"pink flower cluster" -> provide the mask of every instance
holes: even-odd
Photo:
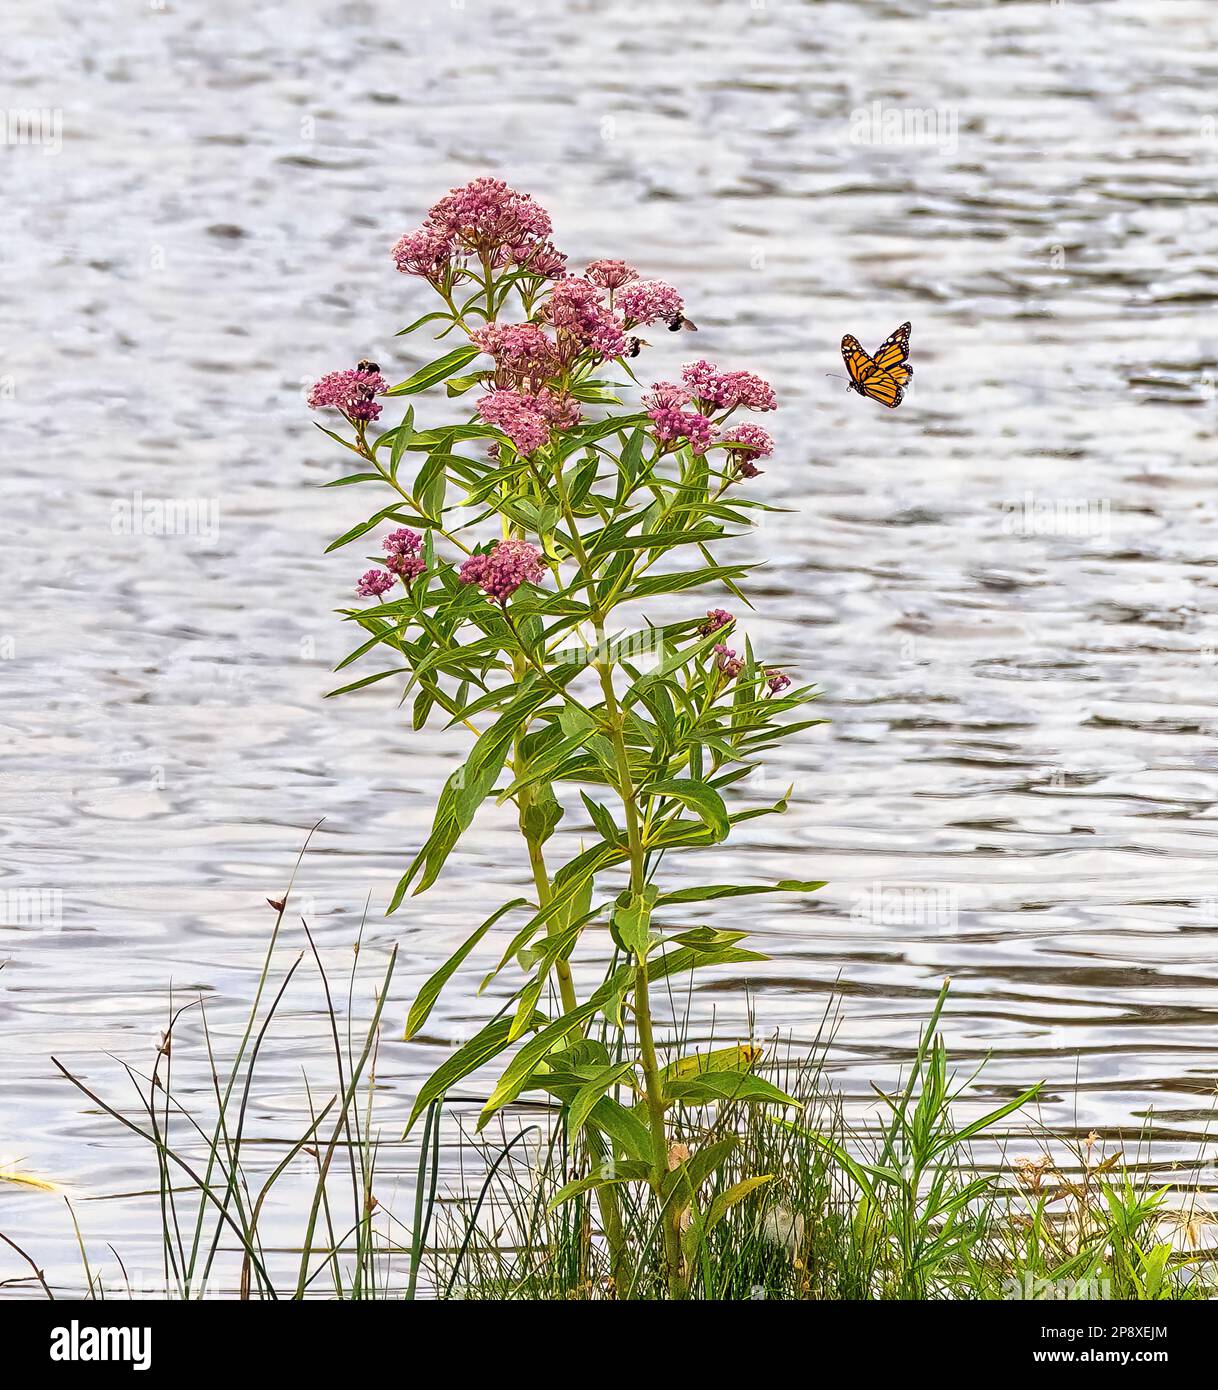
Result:
[[[539,241],[511,246],[499,255],[499,260],[509,259],[517,268],[547,279],[554,279],[564,274],[567,256],[548,241]]]
[[[783,672],[768,668],[765,673],[768,690],[772,694],[779,694],[791,685],[791,678]]]
[[[509,539],[497,542],[490,552],[470,556],[460,567],[458,578],[463,584],[476,584],[493,600],[502,604],[524,583],[539,584],[546,570],[540,554],[533,546],[522,540]]]
[[[639,278],[639,273],[635,268],[620,260],[603,259],[589,263],[585,272],[585,278],[602,289],[613,291]]]
[[[750,372],[720,372],[713,364],[702,360],[684,366],[681,385],[669,382],[656,382],[642,400],[652,421],[657,442],[665,445],[686,439],[695,453],[703,453],[718,436],[727,444],[736,477],[754,477],[758,472],[754,460],[773,453],[774,441],[766,430],[751,424],[739,425],[720,435],[721,422],[739,406],[762,411],[777,408],[774,393],[770,385]],[[716,421],[712,412],[723,412]]]
[[[496,389],[480,398],[476,408],[481,419],[506,433],[521,454],[527,454],[549,442],[550,425],[541,412],[535,396],[506,389]]]
[[[397,269],[402,273],[418,275],[435,283],[441,282],[453,258],[453,248],[451,240],[437,230],[425,226],[400,238],[393,248],[392,253]]]
[[[567,258],[550,243],[551,221],[548,213],[527,194],[519,193],[497,178],[482,177],[451,191],[431,207],[421,228],[400,238],[392,253],[399,272],[420,275],[435,283],[442,283],[451,266],[466,253],[485,257],[498,266],[511,263],[548,278],[561,273]]]
[[[554,343],[538,325],[530,323],[520,324],[500,324],[492,323],[471,333],[471,340],[485,353],[495,359],[495,385],[500,388],[535,389],[555,374],[559,368],[558,352]]]
[[[352,421],[375,421],[381,413],[381,406],[373,397],[388,390],[387,382],[378,371],[357,369],[330,372],[314,384],[308,395],[308,403],[311,408],[334,408],[340,410]]]
[[[684,301],[679,292],[672,286],[661,280],[649,280],[628,284],[616,298],[616,307],[624,317],[627,327],[653,324],[662,321],[670,326],[679,328],[683,321]]]
[[[553,429],[568,430],[579,424],[582,414],[580,403],[571,395],[560,393],[544,387],[537,395],[538,407]]]
[[[410,528],[402,528],[387,535],[381,544],[387,555],[385,562],[386,570],[373,569],[366,572],[357,583],[356,592],[360,597],[380,597],[392,587],[397,576],[406,585],[426,570],[426,562],[422,554],[423,538]]]
[[[389,590],[395,582],[394,576],[383,570],[371,569],[364,574],[358,582],[356,588],[357,595],[363,597],[379,597]]]
[[[721,608],[708,610],[705,620],[698,627],[697,631],[704,636],[708,636],[735,622],[734,615]]]
[[[772,455],[774,448],[774,441],[768,431],[757,425],[746,423],[732,428],[721,435],[721,441],[727,445],[731,460],[735,463],[738,476],[746,478],[756,477],[761,472],[755,465],[755,459]]]
[[[477,412],[484,421],[506,433],[520,453],[527,454],[547,443],[552,429],[569,429],[580,421],[580,408],[577,401],[544,388],[536,394],[508,389],[494,389],[477,401]]]
[[[422,536],[409,528],[401,528],[385,537],[381,545],[387,553],[386,566],[406,584],[424,572],[427,564],[422,554]]]
[[[474,251],[487,252],[547,238],[553,229],[549,214],[527,194],[521,194],[501,180],[489,177],[480,177],[463,186],[452,190],[432,206],[426,220],[428,224]]]
[[[760,377],[747,371],[723,372],[704,359],[683,367],[682,379],[692,398],[704,409],[732,410],[741,407],[761,412],[777,409],[777,402],[772,387]]]
[[[662,444],[674,443],[684,439],[688,440],[694,453],[702,454],[713,441],[716,429],[709,418],[697,411],[688,411],[681,408],[691,402],[689,391],[672,383],[658,382],[643,396],[643,403],[654,425],[655,438]]]
[[[718,644],[713,648],[716,658],[716,664],[719,671],[725,679],[725,683],[729,682],[737,676],[743,668],[743,662],[737,655],[736,651],[723,644]]]
[[[558,332],[560,340],[560,355],[568,361],[583,350],[592,350],[603,358],[620,358],[627,349],[622,323],[604,304],[602,290],[590,280],[576,276],[566,276],[556,281],[542,310],[543,316]]]

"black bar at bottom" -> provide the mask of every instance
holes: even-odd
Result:
[[[55,1375],[70,1367],[156,1379],[198,1371],[208,1378],[236,1373],[243,1379],[268,1371],[318,1383],[319,1377],[387,1372],[401,1375],[423,1350],[431,1363],[430,1379],[447,1363],[463,1378],[475,1364],[487,1372],[517,1364],[525,1351],[532,1365],[542,1364],[569,1327],[586,1341],[589,1323],[603,1318],[609,1359],[627,1331],[642,1324],[651,1335],[671,1335],[683,1378],[734,1340],[757,1351],[754,1335],[797,1334],[800,1359],[812,1373],[821,1354],[857,1361],[872,1375],[887,1364],[898,1370],[953,1364],[963,1372],[987,1374],[995,1367],[1016,1375],[1044,1366],[1196,1369],[1213,1364],[1214,1304],[1205,1302],[1137,1303],[1011,1300],[991,1303],[750,1303],[737,1305],[726,1322],[723,1308],[711,1310],[714,1323],[703,1323],[705,1305],[566,1303],[571,1321],[551,1303],[543,1308],[461,1302],[374,1303],[359,1308],[323,1301],[277,1310],[235,1302],[0,1302],[0,1340],[7,1364]],[[506,1342],[494,1337],[507,1315],[514,1330]],[[529,1316],[544,1310],[544,1323]]]

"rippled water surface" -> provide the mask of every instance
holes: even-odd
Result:
[[[62,111],[62,147],[1,147],[4,565],[0,975],[0,1157],[63,1186],[95,1251],[111,1240],[134,1269],[156,1269],[156,1210],[126,1196],[153,1183],[147,1154],[57,1075],[51,1053],[105,1094],[133,1098],[113,1056],[147,1068],[170,1004],[203,994],[217,1047],[230,1044],[257,979],[272,911],[309,827],[320,819],[297,889],[329,967],[343,974],[367,899],[362,1002],[393,943],[401,947],[377,1076],[390,1140],[420,1080],[486,1013],[464,976],[414,1044],[395,1041],[409,998],[490,906],[521,889],[509,820],[488,812],[438,888],[389,920],[382,909],[462,739],[407,731],[388,686],[324,703],[347,635],[330,611],[347,600],[358,556],[321,554],[328,540],[371,508],[353,490],[319,491],[342,461],[306,418],[301,383],[367,353],[401,379],[427,345],[391,335],[428,307],[423,286],[394,274],[386,249],[447,186],[493,171],[539,196],[573,260],[620,255],[679,284],[699,326],[696,353],[767,373],[779,389],[778,452],[756,491],[791,508],[736,548],[756,560],[752,641],[824,687],[828,725],[793,742],[760,796],[794,783],[792,809],[701,860],[710,879],[828,878],[817,899],[741,909],[771,963],[705,975],[693,1002],[698,1028],[743,1029],[751,996],[760,1029],[811,1039],[832,991],[844,995],[835,1079],[859,1104],[893,1076],[945,974],[954,979],[946,1033],[963,1060],[992,1055],[978,1099],[1046,1077],[1043,1120],[1111,1132],[1154,1115],[1173,1154],[1205,1132],[1218,1066],[1214,383],[1218,378],[1218,11],[1204,0],[1046,3],[512,3],[23,6],[6,2],[4,59],[10,107]],[[266,1059],[251,1125],[260,1140],[280,1141],[301,1110],[301,1071],[325,1074],[320,993],[303,966]],[[917,384],[898,412],[861,400],[833,378],[843,331],[874,344],[910,317]],[[0,1220],[65,1288],[81,1280],[61,1198],[0,1185]],[[851,113],[932,110],[942,143],[862,143]],[[141,498],[200,502],[196,535],[133,535],[125,520]],[[176,1036],[184,1077],[206,1098],[196,1009]],[[645,370],[671,378],[692,346],[661,332]],[[0,1279],[29,1273],[5,1248]]]

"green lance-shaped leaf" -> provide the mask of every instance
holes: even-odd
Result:
[[[732,566],[709,566],[702,570],[647,576],[637,582],[625,597],[631,599],[639,599],[657,595],[682,591],[694,587],[700,587],[713,580],[721,580],[725,582],[742,577],[754,566],[736,565]]]
[[[651,1167],[647,1162],[633,1161],[615,1161],[610,1175],[594,1174],[564,1185],[551,1200],[549,1209],[555,1209],[576,1196],[608,1186],[633,1181],[647,1180]]]
[[[591,895],[590,889],[586,894],[582,891],[554,922],[550,930],[536,945],[525,948],[518,953],[517,959],[521,969],[527,971],[536,965],[540,966],[539,978],[544,979],[557,961],[568,957],[583,928],[600,914],[601,909],[588,910],[587,905]],[[575,915],[575,908],[582,904],[583,910],[579,915]]]
[[[402,457],[414,438],[414,406],[408,408],[403,421],[391,432],[392,436],[390,455],[390,477],[396,478]],[[384,435],[374,449],[384,442]]]
[[[414,493],[426,517],[437,525],[441,523],[448,477],[445,455],[437,451],[430,454],[417,475],[414,486]]]
[[[739,1136],[732,1135],[698,1148],[682,1166],[695,1190],[699,1187],[724,1165],[739,1143]]]
[[[540,1061],[555,1045],[596,1012],[600,1005],[595,996],[543,1028],[521,1047],[509,1064],[480,1114],[476,1129],[481,1130],[497,1111],[515,1099]]]
[[[423,728],[435,703],[436,687],[425,684],[413,704],[411,726],[417,732]]]
[[[599,468],[599,459],[594,456],[579,467],[568,488],[568,500],[571,510],[577,515],[584,514],[581,510],[597,477]],[[563,533],[562,542],[565,546],[567,542],[566,533]]]
[[[529,1029],[532,1012],[539,999],[555,963],[569,956],[582,930],[597,914],[589,911],[578,917],[567,915],[579,902],[579,896],[556,920],[554,929],[536,946],[519,952],[519,964],[526,970],[536,963],[537,969],[536,977],[520,991],[520,1000],[510,1036],[513,1041]],[[592,894],[590,883],[587,898]]]
[[[616,757],[611,741],[604,734],[597,732],[598,726],[592,716],[582,709],[572,705],[565,705],[560,716],[560,726],[565,737],[576,745],[585,747],[591,751],[605,769],[616,776]]]
[[[598,383],[583,383],[572,388],[571,393],[574,398],[584,403],[611,404],[622,404],[620,397],[607,387]]]
[[[555,718],[532,729],[522,742],[521,748],[523,767],[516,778],[498,795],[499,804],[516,795],[523,789],[536,783],[551,782],[554,770],[564,761],[572,746],[563,736],[559,721]]]
[[[709,829],[712,840],[717,842],[726,838],[731,828],[725,804],[719,792],[708,783],[689,779],[663,779],[649,784],[643,790],[646,795],[659,795],[676,798],[696,814]]]
[[[414,879],[423,870],[415,893],[424,891],[434,881],[461,834],[471,821],[477,805],[489,792],[506,757],[506,749],[499,749],[497,759],[483,760],[478,768],[471,770],[468,762],[449,776],[440,795],[431,833],[395,889],[387,913],[396,911]]]
[[[733,946],[727,946],[712,950],[683,947],[674,951],[667,951],[660,957],[653,957],[648,963],[648,978],[652,982],[699,967],[718,964],[734,964],[766,961],[770,958],[761,953]]]
[[[395,396],[415,394],[455,374],[480,353],[480,349],[471,343],[457,348],[420,369],[405,381],[389,389],[385,394],[389,396]]]
[[[783,880],[773,885],[709,885],[678,890],[659,896],[658,905],[663,905],[765,893],[782,892],[811,893],[824,886],[824,881]]]
[[[626,850],[620,846],[597,843],[562,867],[554,877],[551,901],[526,923],[507,946],[499,963],[483,982],[482,989],[514,958],[521,952],[542,928],[553,922],[569,926],[586,913],[595,874],[624,861],[627,857]]]
[[[481,383],[484,378],[479,372],[468,376],[450,378],[446,384],[446,394],[451,398],[464,394]]]
[[[632,485],[638,476],[642,466],[643,447],[647,436],[641,428],[635,428],[631,433],[624,448],[621,452],[619,461],[622,478],[627,486]]]
[[[584,547],[590,559],[595,559],[598,555],[613,553],[632,531],[640,527],[646,527],[649,521],[661,514],[659,502],[653,502],[649,506],[639,509],[623,511],[598,531],[590,532],[584,539]]]
[[[452,321],[451,313],[443,311],[434,311],[424,315],[405,327],[397,331],[396,336],[408,335],[429,322],[442,319]]]
[[[401,630],[396,624],[381,621],[373,614],[363,613],[361,626],[372,632],[372,636],[362,643],[336,664],[334,668],[336,672],[343,669],[354,662],[381,643],[389,642]]]
[[[761,1058],[763,1051],[760,1047],[749,1045],[738,1045],[728,1048],[715,1050],[701,1054],[695,1054],[674,1060],[664,1068],[663,1076],[666,1082],[717,1072],[745,1073],[749,1071]]]
[[[772,1181],[773,1175],[756,1175],[739,1181],[713,1199],[704,1221],[702,1233],[703,1240],[726,1215],[730,1209],[742,1201],[759,1188]]]
[[[477,808],[489,794],[504,764],[518,730],[532,712],[550,697],[550,687],[540,680],[530,679],[522,683],[519,694],[509,703],[496,723],[481,734],[465,764],[450,776],[439,799],[431,833],[398,885],[388,909],[389,914],[397,909],[414,879],[420,877],[415,893],[421,893],[434,882],[459,837],[470,824]]]
[[[586,1122],[609,1137],[628,1157],[647,1163],[651,1161],[653,1150],[650,1132],[641,1119],[614,1098],[606,1095],[597,1100]]]
[[[678,649],[670,643],[661,662],[651,674],[643,680],[660,680],[683,668],[691,662],[703,656],[723,641],[724,634],[717,630],[684,647]]]
[[[514,1042],[530,1030],[533,1017],[548,975],[548,971],[541,972],[523,988],[509,1034],[509,1042]]]
[[[660,1194],[667,1204],[678,1192],[680,1205],[688,1206],[693,1202],[699,1189],[708,1178],[725,1164],[738,1145],[738,1136],[733,1135],[697,1148],[691,1156],[680,1163],[663,1177]]]
[[[572,1101],[567,1114],[568,1134],[572,1140],[578,1135],[598,1102],[610,1088],[630,1075],[634,1067],[632,1059],[604,1069],[580,1089]]]
[[[577,1069],[588,1068],[588,1076],[597,1069],[610,1065],[611,1059],[608,1049],[605,1044],[598,1039],[580,1036],[571,1041],[567,1046],[557,1051],[548,1059],[548,1063],[559,1065],[569,1065]]]
[[[580,795],[595,827],[603,839],[608,843],[625,844],[628,838],[617,825],[611,812],[603,803],[597,802],[581,789]]]
[[[401,513],[402,504],[399,502],[382,509],[366,520],[356,525],[325,547],[327,554],[366,534],[386,520],[405,521],[411,519]]]
[[[408,673],[411,668],[405,667],[384,670],[327,692],[324,698],[330,698],[360,689],[395,675]]]
[[[646,885],[641,894],[623,894],[613,912],[611,919],[611,930],[615,941],[620,947],[639,959],[645,959],[649,950],[650,940],[649,934],[651,913],[659,890],[653,885]]]
[[[365,482],[373,482],[384,483],[384,477],[378,473],[357,473],[341,477],[322,484],[322,488],[331,488],[352,485]]]
[[[482,1129],[496,1111],[512,1101],[524,1088],[543,1059],[589,1017],[596,1013],[615,993],[627,988],[633,972],[631,966],[622,966],[594,992],[588,1001],[565,1014],[541,1030],[521,1048],[509,1064],[479,1117],[477,1128]]]
[[[717,838],[705,822],[682,820],[664,822],[654,830],[648,839],[651,848],[695,847],[715,843]],[[770,806],[750,808],[742,812],[732,814],[729,818],[730,824],[735,825],[763,816],[784,813],[789,806],[785,798]]]
[[[702,1075],[674,1080],[665,1087],[665,1098],[674,1102],[697,1105],[726,1101],[740,1101],[748,1103],[774,1103],[802,1108],[801,1103],[761,1077],[733,1072],[710,1072]]]
[[[573,452],[604,437],[630,429],[647,419],[645,415],[636,413],[625,415],[612,416],[602,420],[593,421],[565,434],[563,442],[564,453]],[[642,430],[637,431],[642,438]],[[641,438],[639,448],[641,453]]]
[[[445,1094],[450,1087],[477,1069],[509,1046],[508,1036],[511,1020],[504,1018],[496,1018],[441,1065],[423,1085],[416,1100],[404,1132],[408,1134],[419,1116],[432,1101]],[[540,1014],[534,1022],[540,1024],[548,1021]]]
[[[711,541],[722,538],[724,534],[720,527],[711,525],[694,528],[669,527],[664,530],[620,538],[611,543],[603,542],[598,547],[598,553],[617,553],[623,551],[656,550],[668,550],[695,540]]]
[[[545,844],[564,816],[563,807],[554,794],[552,784],[546,780],[534,785],[520,798],[524,807],[523,826],[526,837],[538,844]]]
[[[707,926],[700,926],[679,933],[666,939],[666,943],[675,943],[703,953],[716,951],[723,947],[728,947],[747,937],[749,933],[745,931],[728,931]]]
[[[409,1040],[416,1034],[428,1017],[443,987],[490,928],[502,917],[515,908],[526,905],[527,899],[517,898],[503,905],[484,921],[445,963],[429,979],[420,991],[409,1013],[402,1040]]]
[[[566,1055],[568,1049],[559,1047],[536,1068],[522,1087],[522,1093],[533,1090],[543,1090],[557,1098],[563,1106],[569,1105],[596,1069],[584,1066],[569,1070],[561,1069],[567,1066]]]
[[[349,440],[345,439],[339,434],[323,426],[320,422],[314,421],[314,426],[324,434],[344,448],[359,455],[361,452],[357,446]]]

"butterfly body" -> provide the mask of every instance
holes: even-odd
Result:
[[[850,388],[893,409],[902,402],[905,387],[913,374],[913,368],[907,363],[911,325],[907,321],[891,334],[873,356],[865,352],[856,338],[848,334],[843,337],[841,348],[844,361],[850,376]]]

